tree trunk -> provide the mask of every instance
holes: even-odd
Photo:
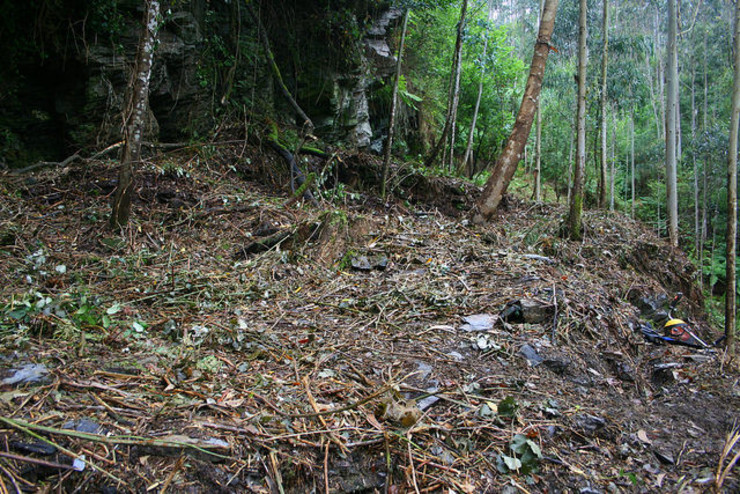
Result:
[[[535,46],[529,75],[520,107],[513,129],[504,149],[497,161],[493,171],[477,204],[478,211],[474,216],[473,221],[478,224],[489,220],[495,212],[516,170],[531,129],[539,98],[546,63],[550,48],[550,40],[554,25],[557,10],[558,0],[546,0]]]
[[[459,100],[459,91],[461,71],[461,63],[463,35],[468,3],[468,0],[463,0],[461,7],[460,19],[458,23],[455,50],[453,57],[453,75],[449,95],[448,108],[442,133],[437,143],[430,154],[424,162],[424,168],[430,168],[443,146],[447,145],[447,138],[451,131],[456,117],[457,107],[457,103]],[[451,149],[449,154],[454,155],[454,149]],[[443,156],[443,167],[445,164],[445,160]]]
[[[616,157],[617,124],[617,115],[615,110],[613,116],[612,139],[611,166],[610,173],[610,183],[609,206],[610,211],[615,211],[615,196],[614,198],[615,191]]]
[[[676,120],[678,88],[677,51],[676,33],[677,29],[676,8],[676,0],[668,0],[668,46],[667,53],[668,59],[666,75],[667,83],[666,122],[666,153],[665,157],[666,169],[666,182],[667,202],[666,207],[668,236],[671,246],[678,247],[678,217],[677,194],[677,149]]]
[[[535,144],[535,151],[534,182],[534,200],[540,203],[541,199],[541,137],[542,123],[541,108],[538,104],[536,115]]]
[[[660,139],[665,139],[666,131],[666,111],[665,88],[668,76],[665,71],[661,54],[660,25],[660,15],[659,8],[656,4],[655,23],[655,51],[657,63],[657,78],[656,76],[659,91],[660,117]],[[675,3],[674,5],[674,14],[675,12]]]
[[[703,179],[702,194],[702,209],[701,232],[700,255],[701,283],[703,286],[704,270],[703,272],[704,262],[704,247],[707,240],[708,226],[707,218],[708,214],[707,188],[708,180],[707,173],[708,153],[705,152],[702,164],[702,175]],[[702,122],[702,132],[706,132],[707,128],[708,100],[708,85],[707,56],[703,57],[703,88],[704,90]],[[703,41],[703,53],[706,53],[707,41],[707,33],[705,30]]]
[[[607,74],[608,52],[608,0],[603,0],[602,28],[603,44],[603,48],[601,70],[601,98],[600,102],[601,108],[601,158],[600,177],[599,200],[599,206],[603,208],[606,204],[607,172]]]
[[[137,52],[134,73],[135,79],[130,87],[127,123],[124,132],[125,141],[119,173],[118,185],[115,192],[112,203],[112,212],[110,218],[110,226],[115,229],[125,226],[130,218],[132,193],[134,184],[133,165],[140,161],[141,151],[141,145],[144,129],[144,124],[148,103],[149,84],[158,25],[160,4],[158,0],[148,0],[145,12],[144,27]]]
[[[542,123],[541,98],[540,98],[537,105],[536,120],[535,143],[535,159],[534,182],[534,197],[535,201],[539,202],[542,200],[541,193],[541,149],[542,127]],[[544,6],[544,0],[540,0],[540,7],[539,15],[541,23]]]
[[[573,190],[569,207],[568,226],[568,235],[573,240],[582,240],[582,215],[583,205],[586,151],[586,89],[587,55],[586,43],[587,37],[587,0],[580,0],[578,56],[578,97],[577,120],[577,138],[575,171],[573,183]]]
[[[695,64],[692,64],[691,83],[691,128],[692,150],[694,195],[693,193],[694,211],[694,238],[695,242],[694,249],[694,254],[698,260],[700,237],[700,217],[699,194],[699,181],[698,162],[696,154],[697,143],[696,126],[696,110],[695,87],[695,81],[696,75]]]
[[[659,117],[658,110],[656,102],[657,99],[653,83],[652,70],[650,60],[650,56],[646,54],[645,58],[646,66],[646,78],[650,95],[650,101],[653,112],[653,119],[656,125],[656,134],[658,139],[662,139],[661,130],[661,125]]]
[[[635,139],[634,116],[634,109],[632,109],[630,116],[630,166],[631,188],[631,203],[630,216],[633,220],[635,216],[635,200],[636,196],[635,185]]]
[[[482,79],[479,84],[477,97],[474,109],[470,131],[469,133],[464,156],[460,166],[459,172],[462,172],[467,165],[471,171],[473,170],[472,157],[472,153],[474,134],[477,123],[477,119],[479,112],[483,89]],[[488,42],[487,38],[484,45],[483,57],[485,57]]]
[[[735,347],[736,315],[737,310],[736,301],[737,284],[736,280],[737,216],[737,180],[738,126],[740,122],[740,3],[735,3],[734,50],[734,80],[732,98],[732,112],[731,116],[727,176],[727,212],[726,259],[726,276],[727,286],[725,298],[725,324],[726,350],[729,355],[734,356]]]
[[[384,200],[386,197],[386,191],[389,167],[393,141],[393,133],[397,111],[399,82],[401,73],[402,59],[409,14],[409,9],[406,9],[403,20],[403,24],[397,58],[396,70],[393,89],[387,140],[384,154],[383,175],[381,187],[381,195]]]
[[[452,95],[451,108],[450,117],[451,115],[449,151],[449,161],[448,170],[452,171],[456,169],[454,162],[454,152],[457,133],[457,116],[459,104],[460,92],[460,84],[462,68],[462,49],[463,45],[461,41],[456,47],[457,51],[456,58],[454,91]],[[461,8],[461,17],[457,27],[457,38],[462,40],[464,33],[468,0],[463,0],[463,5]]]
[[[570,204],[572,191],[573,178],[574,146],[575,148],[576,134],[575,129],[576,125],[571,125],[571,133],[569,141],[568,167],[567,184],[567,197],[566,204]]]

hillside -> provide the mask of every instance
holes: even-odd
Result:
[[[317,208],[289,201],[282,161],[270,151],[234,143],[185,149],[153,157],[138,173],[133,222],[123,236],[107,230],[108,201],[116,180],[115,161],[89,161],[27,175],[0,176],[0,378],[0,479],[4,492],[45,490],[61,492],[542,492],[703,492],[712,488],[727,435],[738,418],[740,395],[737,373],[724,367],[718,352],[648,344],[635,329],[647,306],[660,309],[676,291],[687,295],[677,314],[692,321],[705,341],[714,341],[721,331],[706,324],[691,262],[639,224],[618,214],[591,212],[585,216],[586,241],[574,244],[557,236],[564,207],[511,199],[496,221],[484,228],[469,226],[464,215],[479,191],[465,182],[419,176],[406,169],[394,169],[398,195],[384,204],[371,187],[377,172],[376,157],[342,153],[328,163],[315,156],[310,166],[332,183]],[[737,468],[725,478],[722,493],[740,490]],[[29,383],[14,379],[21,368],[39,379]],[[96,465],[71,464],[77,454]]]

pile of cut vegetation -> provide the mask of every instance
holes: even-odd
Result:
[[[659,315],[669,297],[681,290],[689,300],[679,308],[706,341],[719,332],[704,321],[689,261],[637,223],[616,213],[587,213],[585,241],[573,243],[558,236],[564,208],[513,199],[489,227],[471,227],[464,218],[477,189],[444,179],[417,179],[459,191],[454,208],[441,207],[442,196],[409,198],[401,183],[387,203],[376,199],[371,186],[361,190],[339,181],[320,195],[318,208],[290,200],[281,173],[267,173],[271,158],[257,149],[223,146],[206,153],[185,150],[157,158],[139,168],[132,223],[122,233],[107,230],[108,203],[116,172],[113,162],[93,161],[22,177],[4,175],[0,184],[0,397],[0,481],[5,490],[227,492],[702,492],[713,486],[730,493],[740,489],[730,441],[740,409],[738,378],[715,351],[648,344],[636,328]],[[372,166],[372,157],[343,156],[340,163]]]

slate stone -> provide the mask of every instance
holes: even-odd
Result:
[[[38,364],[28,363],[17,369],[10,369],[10,373],[11,375],[2,379],[1,383],[7,385],[37,384],[42,382],[46,379],[49,372],[47,368],[44,364]]]
[[[544,359],[537,352],[533,347],[528,344],[524,344],[519,350],[519,355],[523,356],[529,363],[530,365],[534,367],[542,363]]]

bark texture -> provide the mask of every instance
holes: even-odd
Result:
[[[538,104],[546,63],[550,49],[550,40],[554,26],[558,4],[558,0],[546,0],[535,46],[529,75],[518,114],[511,134],[477,203],[477,211],[473,217],[473,222],[479,224],[490,220],[498,207],[515,172],[530,133],[533,121]]]

